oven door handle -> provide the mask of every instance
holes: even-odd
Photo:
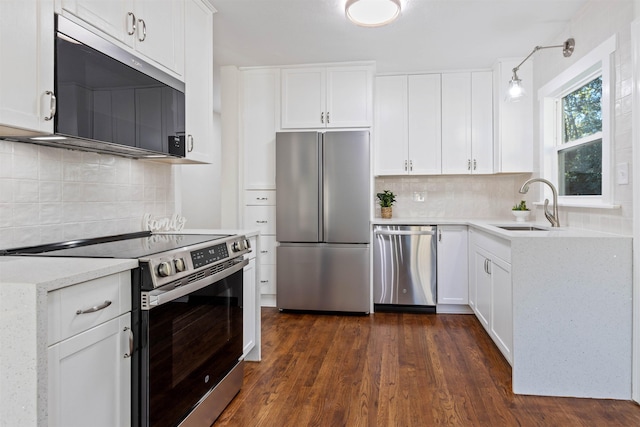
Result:
[[[221,280],[243,269],[250,262],[246,259],[244,259],[233,266],[213,275],[189,284],[185,285],[169,290],[158,289],[147,292],[143,292],[143,300],[145,297],[145,293],[148,298],[148,309],[154,308],[201,289]]]

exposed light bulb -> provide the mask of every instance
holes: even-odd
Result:
[[[512,78],[509,83],[509,87],[507,93],[507,100],[513,101],[517,101],[524,97],[526,93],[522,85],[522,81],[518,77],[515,71],[514,72]]]

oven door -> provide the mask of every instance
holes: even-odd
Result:
[[[243,325],[242,301],[243,275],[242,268],[247,262],[243,261],[231,269],[233,273],[221,279],[222,273],[165,293],[151,309],[141,311],[142,340],[140,344],[141,367],[140,371],[140,413],[142,426],[165,427],[178,425],[219,382],[238,364],[242,357]],[[203,286],[203,280],[210,282]]]

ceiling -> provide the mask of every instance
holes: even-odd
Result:
[[[344,0],[209,0],[218,11],[214,16],[214,60],[217,65],[259,66],[370,60],[376,60],[378,73],[489,68],[498,57],[525,57],[535,46],[551,43],[565,28],[570,20],[588,0],[401,0],[403,8],[399,19],[388,26],[376,28],[362,28],[351,23],[344,15]]]

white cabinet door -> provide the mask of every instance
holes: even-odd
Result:
[[[125,426],[131,423],[131,388],[130,327],[130,313],[125,314],[49,347],[48,354],[49,373],[48,412],[48,425],[52,427],[82,427],[91,426],[102,427]]]
[[[303,67],[282,69],[282,107],[281,128],[286,129],[371,127],[373,95],[373,68],[369,66],[337,66],[327,68]]]
[[[327,69],[326,75],[327,81],[327,94],[325,123],[328,128],[366,127],[371,126],[373,101],[372,96],[372,84],[373,74],[370,67],[338,67]]]
[[[407,99],[407,76],[383,76],[376,78],[375,123],[374,131],[375,149],[375,175],[399,175],[408,173],[408,154]]]
[[[205,1],[197,0],[186,0],[185,5],[185,73],[186,157],[191,160],[207,163],[213,162],[213,142],[214,135],[213,124],[213,59],[212,55],[213,43],[213,12]]]
[[[51,95],[45,92],[54,90],[53,81],[54,64],[53,51],[54,42],[53,13],[53,1],[23,0],[19,1],[0,1],[0,56],[2,63],[0,67],[0,129],[4,125],[20,128],[31,131],[53,132],[53,120],[44,120],[51,114]]]
[[[491,71],[485,72],[473,72],[471,75],[471,143],[472,173],[477,174],[493,174],[493,99],[492,84],[493,76]]]
[[[246,357],[249,352],[254,348],[256,341],[256,317],[257,313],[256,298],[257,289],[256,278],[256,261],[253,257],[244,269],[243,274],[243,355]]]
[[[428,74],[426,75],[408,75],[408,123],[409,173],[418,174],[438,174],[442,173],[441,156],[441,74]]]
[[[183,75],[184,71],[185,50],[184,17],[184,7],[183,0],[165,0],[161,1],[151,0],[134,0],[135,13],[138,20],[135,37],[136,50],[145,56],[179,75]],[[202,49],[200,55],[204,54],[207,45],[211,46],[211,32],[207,38],[202,39],[197,42]],[[198,25],[199,23],[187,22],[187,25]]]
[[[511,265],[497,258],[493,258],[491,266],[492,287],[491,318],[491,334],[496,344],[508,361],[512,364],[513,327]]]
[[[437,294],[437,300],[438,304],[452,304],[465,305],[469,303],[468,255],[467,234],[467,227],[454,225],[446,226],[438,225],[437,230],[438,234],[437,249],[437,281],[438,285]]]
[[[469,174],[471,169],[471,73],[448,73],[442,75],[442,174]]]
[[[137,25],[134,7],[133,0],[105,0],[101,1],[91,0],[59,0],[63,14],[69,13],[75,16],[111,37],[124,43],[130,46],[135,45],[133,34],[128,34],[128,32],[133,32],[133,28]]]
[[[242,108],[241,137],[243,142],[244,176],[244,189],[275,189],[275,140],[278,123],[279,99],[279,71],[275,69],[255,69],[242,71]]]
[[[318,128],[326,126],[326,68],[296,68],[294,69],[282,69],[282,129],[306,128]]]
[[[482,249],[476,246],[474,256],[474,265],[475,271],[473,272],[476,291],[475,296],[475,312],[482,325],[488,332],[490,331],[491,305],[491,255]]]

